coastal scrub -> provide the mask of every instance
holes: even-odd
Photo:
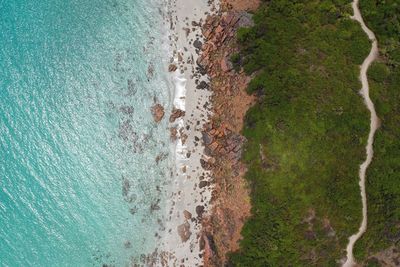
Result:
[[[371,97],[374,102],[381,121],[381,126],[377,133],[374,148],[374,159],[367,173],[367,183],[366,187],[368,202],[368,230],[355,245],[355,255],[359,261],[366,260],[368,264],[375,262],[383,256],[379,253],[386,251],[390,256],[393,252],[392,248],[398,247],[399,236],[400,208],[400,189],[399,185],[400,177],[400,134],[399,130],[400,120],[400,7],[400,1],[388,1],[366,0],[360,2],[360,7],[368,27],[375,32],[378,40],[380,52],[379,60],[371,66],[368,73],[370,85]]]
[[[357,231],[361,218],[361,203],[358,176],[359,165],[364,160],[366,139],[369,131],[369,115],[360,95],[359,67],[369,51],[370,43],[358,23],[352,20],[350,1],[276,1],[264,1],[254,16],[255,27],[240,30],[237,35],[241,48],[240,54],[235,56],[234,64],[240,64],[246,73],[255,76],[249,85],[248,93],[258,95],[258,103],[247,112],[243,134],[248,140],[243,158],[248,167],[247,178],[251,183],[252,216],[243,228],[240,250],[230,256],[230,263],[235,266],[336,266],[345,256],[345,248],[348,236]]]

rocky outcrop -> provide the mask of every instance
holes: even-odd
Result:
[[[232,70],[232,64],[229,59],[229,56],[232,55],[232,51],[228,50],[223,54],[218,56],[218,62],[215,62],[218,66],[214,66],[214,62],[210,60],[214,53],[220,53],[221,49],[220,48],[234,39],[237,29],[241,27],[248,27],[253,25],[252,19],[250,14],[245,12],[230,11],[225,13],[221,16],[208,16],[203,26],[202,33],[208,41],[202,46],[203,52],[197,61],[197,63],[201,69],[205,69],[211,77],[216,77],[216,72],[221,71],[226,72]]]
[[[259,5],[260,4],[260,0],[221,0],[221,6],[226,9],[230,9],[238,11],[255,11]]]
[[[237,47],[235,36],[238,28],[252,25],[251,16],[244,11],[245,1],[232,1],[236,4],[241,3],[242,8],[238,10],[232,9],[232,5],[228,5],[230,1],[222,1],[222,9],[219,16],[208,16],[206,20],[202,25],[202,32],[206,39],[201,48],[202,52],[197,60],[198,70],[206,72],[212,80],[207,87],[214,92],[211,100],[213,108],[213,115],[209,123],[205,124],[202,134],[202,140],[205,146],[205,155],[201,160],[202,167],[212,172],[213,183],[212,202],[212,209],[210,214],[203,213],[200,207],[196,209],[198,216],[202,223],[203,228],[200,245],[203,249],[204,266],[224,266],[226,262],[226,253],[238,250],[238,243],[241,237],[240,232],[245,220],[250,214],[250,205],[248,188],[243,177],[246,171],[245,165],[241,161],[243,146],[247,139],[240,135],[245,113],[254,101],[254,97],[247,95],[246,90],[250,78],[245,75],[242,70],[236,73],[230,60],[231,55],[237,52]],[[254,0],[248,2],[254,4]],[[203,182],[202,187],[206,186]]]

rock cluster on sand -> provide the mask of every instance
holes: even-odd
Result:
[[[230,41],[235,35],[238,28],[251,26],[253,24],[250,15],[245,12],[232,12],[224,13],[221,17],[215,16],[208,16],[204,25],[203,26],[203,34],[208,41],[202,46],[203,52],[196,62],[203,69],[207,70],[210,77],[215,77],[219,71],[226,72],[232,70],[232,65],[228,58],[232,53],[227,53],[223,55],[219,55],[219,61],[211,63],[213,54],[220,51],[221,46]],[[213,64],[217,63],[220,68],[216,68]]]

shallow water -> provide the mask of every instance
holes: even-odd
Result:
[[[165,197],[172,164],[166,120],[156,126],[149,112],[155,98],[170,111],[171,99],[168,78],[163,68],[167,65],[161,1],[117,0],[16,0],[12,1],[0,0],[0,266],[97,266],[104,264],[124,266],[141,255],[152,252],[158,239],[155,234],[162,226]],[[162,155],[158,165],[155,160],[157,155]]]

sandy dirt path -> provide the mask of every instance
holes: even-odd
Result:
[[[360,92],[364,99],[364,101],[371,115],[370,130],[366,150],[366,159],[360,166],[359,175],[360,179],[359,183],[361,192],[362,202],[362,221],[358,232],[349,238],[349,242],[346,249],[347,253],[347,259],[343,266],[344,267],[352,267],[356,265],[353,253],[353,248],[355,243],[365,232],[367,228],[367,201],[365,183],[366,175],[366,171],[372,160],[373,156],[373,146],[374,136],[379,124],[379,119],[377,116],[374,105],[369,96],[369,86],[367,74],[368,69],[372,63],[378,56],[378,44],[375,35],[365,24],[359,9],[359,0],[354,0],[352,4],[354,15],[352,18],[360,23],[363,30],[372,42],[372,47],[369,54],[361,66],[360,73],[360,79],[362,83],[362,88]]]

